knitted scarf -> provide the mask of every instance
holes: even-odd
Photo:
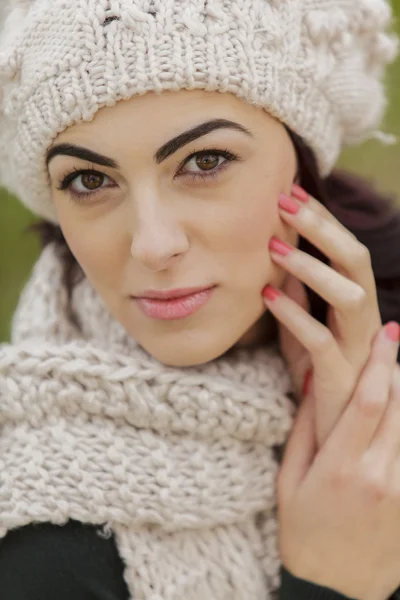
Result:
[[[68,310],[67,294],[63,284],[61,262],[53,246],[48,246],[43,252],[23,293],[13,321],[12,344],[0,346],[0,538],[9,530],[31,523],[46,522],[61,525],[72,519],[102,527],[101,535],[113,535],[125,566],[124,576],[133,600],[267,600],[276,598],[280,583],[280,561],[277,540],[278,527],[275,482],[284,446],[293,423],[295,411],[289,374],[276,342],[263,348],[232,350],[222,357],[204,365],[186,368],[165,367],[140,347],[113,318],[86,279],[76,287],[72,300],[73,318]]]

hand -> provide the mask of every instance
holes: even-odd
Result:
[[[285,567],[297,577],[334,589],[347,596],[361,600],[386,600],[398,587],[400,578],[400,368],[396,363],[399,343],[389,340],[383,327],[375,340],[370,356],[350,401],[324,445],[315,456],[314,421],[314,401],[312,395],[307,395],[301,405],[287,444],[277,483],[280,556]]]
[[[300,400],[302,384],[306,371],[312,366],[313,376],[310,393],[317,399],[315,422],[317,445],[321,446],[329,434],[353,393],[361,372],[367,362],[375,336],[382,326],[369,251],[327,209],[297,186],[293,186],[292,193],[304,201],[300,202],[282,195],[280,214],[281,218],[326,255],[331,262],[329,266],[297,248],[287,247],[291,250],[285,257],[271,250],[271,258],[289,273],[279,297],[274,302],[265,298],[266,304],[277,320],[282,353],[287,362],[297,396]],[[327,328],[310,315],[306,293],[301,281],[305,283],[328,303]],[[287,205],[289,201],[293,206],[291,213],[281,206]]]

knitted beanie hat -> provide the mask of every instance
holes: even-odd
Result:
[[[385,67],[397,54],[397,41],[388,31],[391,19],[390,4],[385,0],[8,0],[0,40],[0,182],[36,213],[54,222],[57,218],[52,203],[45,161],[46,151],[59,133],[79,121],[90,121],[101,107],[151,91],[198,89],[231,93],[266,110],[304,138],[315,152],[323,176],[331,170],[343,144],[357,142],[375,135],[385,106],[385,97],[382,82]]]

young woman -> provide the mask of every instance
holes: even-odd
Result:
[[[390,10],[386,1],[320,0],[13,0],[7,12],[1,43],[1,182],[44,220],[36,226],[46,246],[22,295],[13,323],[12,343],[0,349],[0,595],[7,600],[165,600],[330,599],[387,600],[400,587],[400,482],[398,433],[400,426],[399,324],[400,312],[399,211],[352,177],[331,172],[342,145],[375,135],[385,102],[381,81],[385,66],[396,54],[396,41],[389,35]]]

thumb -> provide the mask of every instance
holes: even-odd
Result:
[[[317,447],[315,433],[315,412],[314,399],[312,394],[308,394],[302,402],[298,410],[295,422],[287,442],[281,467],[279,472],[277,483],[279,496],[289,497],[294,493],[306,474],[313,461]]]

